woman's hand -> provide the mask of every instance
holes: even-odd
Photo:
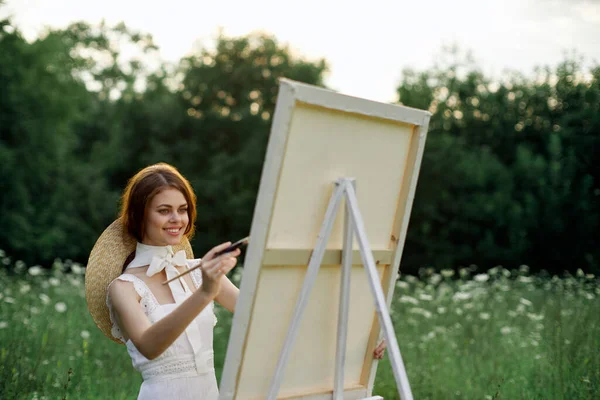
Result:
[[[375,359],[382,359],[384,355],[387,345],[385,339],[383,339],[375,349],[373,353]]]
[[[211,298],[215,297],[219,294],[221,281],[221,277],[227,274],[230,270],[234,268],[237,263],[237,257],[240,253],[240,249],[236,249],[235,251],[223,254],[217,257],[214,257],[215,254],[231,245],[231,242],[226,242],[215,247],[208,252],[202,259],[203,264],[200,268],[202,271],[202,283],[200,289],[201,292]]]

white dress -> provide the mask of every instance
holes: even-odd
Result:
[[[132,361],[133,367],[141,373],[143,380],[137,400],[161,400],[165,399],[192,400],[218,400],[218,390],[213,361],[213,328],[217,321],[214,312],[214,302],[207,305],[186,330],[167,350],[155,359],[150,360],[143,356],[130,340],[125,340],[114,318],[109,295],[107,301],[112,324],[112,335],[125,344]],[[140,302],[151,323],[155,323],[176,308],[178,304],[159,304],[154,295],[143,280],[134,275],[126,273],[115,279],[125,281],[132,282],[136,291],[141,298]],[[203,279],[199,268],[190,273],[195,286],[198,289]],[[190,268],[197,264],[200,260],[187,260],[187,267]]]

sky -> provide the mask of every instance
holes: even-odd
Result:
[[[98,24],[103,18],[109,25],[124,21],[128,27],[152,34],[164,60],[175,61],[201,46],[210,46],[220,29],[227,35],[236,36],[258,31],[272,33],[281,43],[288,44],[297,54],[312,60],[326,58],[330,67],[326,80],[327,86],[346,94],[383,102],[396,101],[396,90],[404,68],[429,69],[440,56],[443,47],[457,45],[460,49],[472,52],[476,62],[489,76],[498,78],[509,69],[531,74],[535,66],[554,66],[574,50],[588,62],[600,63],[600,0],[367,0],[307,0],[288,2],[280,0],[230,0],[226,1],[174,0],[155,2],[136,0],[5,0],[5,6],[0,9],[0,17],[10,15],[14,23],[29,40],[36,37],[47,27],[64,27],[77,19]]]

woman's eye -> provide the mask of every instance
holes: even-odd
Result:
[[[187,209],[180,209],[179,212],[182,213],[187,213]]]
[[[164,215],[168,214],[168,210],[166,209],[163,209],[159,210],[159,214],[160,213]]]

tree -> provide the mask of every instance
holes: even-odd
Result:
[[[502,82],[492,82],[476,66],[455,51],[447,65],[439,65],[425,72],[406,71],[398,92],[400,101],[407,105],[428,109],[433,112],[405,253],[405,261],[410,268],[431,264],[440,268],[475,263],[489,268],[497,264],[515,266],[525,263],[554,272],[579,268],[598,272],[600,252],[595,241],[600,232],[600,176],[598,172],[600,140],[600,76],[598,67],[592,68],[587,77],[580,62],[568,59],[554,69],[537,69],[536,76],[529,78],[517,73],[508,74]]]

